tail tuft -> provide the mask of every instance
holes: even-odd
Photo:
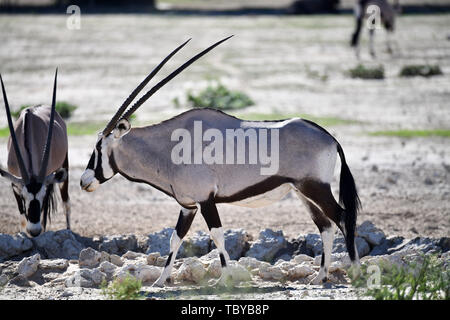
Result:
[[[355,259],[354,240],[356,228],[357,213],[361,208],[361,203],[357,191],[354,179],[346,162],[344,153],[339,143],[338,143],[336,148],[341,159],[341,168],[340,181],[339,202],[345,209],[344,219],[346,234],[346,243],[350,258],[353,262]]]

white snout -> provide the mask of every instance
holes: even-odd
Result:
[[[42,230],[41,223],[32,223],[28,221],[26,227],[27,232],[32,236],[34,237],[39,235],[40,234]]]
[[[81,177],[80,182],[81,189],[88,192],[92,192],[96,190],[100,184],[98,180],[95,177],[95,172],[91,169],[87,169],[83,174]]]

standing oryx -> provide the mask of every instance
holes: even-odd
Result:
[[[339,143],[325,130],[314,123],[297,118],[279,121],[244,121],[213,109],[199,109],[191,110],[158,124],[140,128],[131,128],[128,119],[152,94],[199,57],[227,39],[224,39],[196,56],[156,85],[127,111],[127,107],[138,93],[156,73],[184,44],[171,53],[132,93],[120,108],[99,136],[94,150],[80,183],[82,189],[91,192],[118,173],[130,180],[148,184],[174,198],[180,204],[181,209],[176,227],[170,241],[170,252],[165,268],[155,285],[162,286],[170,274],[177,252],[199,208],[207,224],[212,238],[218,249],[223,270],[227,271],[229,257],[225,249],[223,231],[216,204],[225,203],[251,207],[258,207],[280,200],[291,190],[295,190],[310,211],[313,220],[320,230],[323,242],[323,253],[320,273],[313,282],[320,283],[327,278],[334,233],[334,223],[344,233],[350,259],[355,263],[359,262],[354,240],[359,200],[352,175],[346,163],[343,151]],[[344,209],[335,201],[330,188],[337,156],[341,157],[340,201]],[[228,275],[224,271],[221,281]],[[196,136],[192,144],[189,139]],[[244,149],[244,155],[238,153]],[[260,161],[254,161],[259,155]],[[266,151],[270,148],[270,156]],[[221,160],[226,159],[226,165]]]
[[[392,53],[391,38],[395,28],[395,20],[396,14],[399,10],[398,0],[395,0],[395,3],[393,7],[387,0],[356,0],[357,2],[354,8],[354,12],[356,19],[356,23],[355,30],[352,35],[351,46],[355,48],[357,57],[359,57],[359,38],[364,19],[367,18],[367,27],[369,30],[369,48],[371,56],[375,58],[374,39],[374,33],[378,23],[383,25],[386,30],[386,39],[387,49],[389,53]]]
[[[8,145],[8,172],[0,168],[0,175],[10,180],[12,184],[12,188],[21,214],[21,230],[25,229],[31,236],[38,236],[42,230],[41,221],[45,231],[47,220],[50,216],[52,210],[56,210],[56,200],[54,192],[54,184],[64,182],[60,188],[66,216],[67,229],[70,229],[70,210],[68,190],[68,142],[65,122],[55,110],[57,79],[57,71],[56,69],[54,82],[52,106],[39,105],[24,109],[13,126],[10,110],[3,81],[0,77],[10,134]],[[41,212],[43,212],[43,216],[41,220]]]

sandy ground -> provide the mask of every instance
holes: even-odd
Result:
[[[447,138],[416,138],[374,137],[366,134],[372,130],[449,128],[450,66],[449,15],[407,16],[399,18],[395,53],[391,56],[385,52],[384,32],[377,32],[378,57],[375,61],[369,58],[364,34],[362,62],[372,65],[384,64],[387,79],[380,81],[363,81],[349,78],[344,71],[358,63],[348,45],[354,22],[350,16],[274,17],[196,17],[123,15],[82,16],[82,29],[77,31],[66,29],[64,16],[0,16],[0,66],[12,107],[27,103],[49,103],[54,67],[59,66],[59,99],[79,105],[72,121],[106,121],[132,89],[161,58],[188,37],[193,37],[191,43],[166,66],[164,74],[203,48],[224,36],[235,34],[234,38],[197,63],[162,90],[136,113],[140,124],[160,120],[185,110],[173,108],[172,99],[176,97],[183,99],[185,90],[204,88],[211,79],[220,80],[229,87],[244,90],[257,104],[245,111],[294,113],[337,117],[359,121],[353,124],[335,126],[327,128],[341,142],[358,187],[363,206],[358,221],[371,220],[389,235],[442,237],[450,235],[450,151]],[[72,230],[84,236],[131,233],[148,234],[176,224],[179,208],[175,201],[149,186],[129,182],[118,176],[93,193],[83,193],[79,187],[79,180],[97,138],[93,136],[70,137],[70,192],[72,200]],[[218,205],[224,228],[244,228],[255,236],[264,228],[281,229],[288,238],[317,231],[306,210],[294,194],[290,194],[283,200],[266,208],[254,209]],[[15,233],[19,231],[18,210],[8,183],[3,178],[0,182],[0,233]],[[397,76],[401,67],[407,63],[439,63],[445,75],[428,79],[421,78],[403,79]],[[55,230],[65,227],[63,213],[54,217],[50,229]],[[0,139],[0,165],[6,165],[6,139]],[[207,229],[200,215],[195,219],[190,232]],[[5,126],[6,120],[1,116],[0,127]],[[333,186],[337,195],[337,182]]]

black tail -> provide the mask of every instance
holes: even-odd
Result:
[[[343,150],[338,142],[337,147],[338,153],[341,159],[341,167],[340,182],[339,201],[344,208],[345,210],[344,219],[346,235],[345,233],[347,248],[351,261],[355,260],[355,250],[354,242],[356,227],[357,214],[361,207],[361,203],[357,191],[354,179],[346,162]]]

